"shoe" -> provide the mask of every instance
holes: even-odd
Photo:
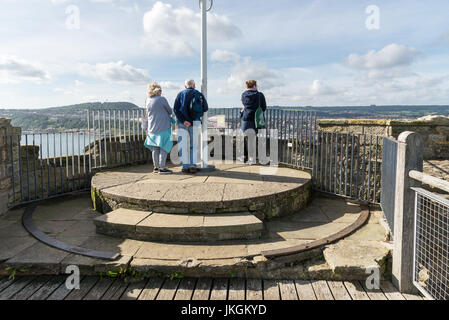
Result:
[[[167,168],[161,168],[159,171],[160,174],[163,175],[168,174],[172,174],[173,172]]]
[[[247,163],[247,165],[251,166],[256,165],[256,161],[254,159],[250,159]]]
[[[198,172],[198,169],[195,167],[190,167],[189,170],[190,173],[194,174]]]
[[[154,174],[158,174],[160,172],[159,168],[154,168],[153,171]]]

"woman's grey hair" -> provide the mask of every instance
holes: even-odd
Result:
[[[162,89],[159,83],[155,82],[153,83],[151,83],[148,88],[148,95],[150,98],[161,95],[162,93]]]
[[[185,86],[188,88],[193,88],[195,85],[195,81],[192,79],[187,79],[185,82]]]

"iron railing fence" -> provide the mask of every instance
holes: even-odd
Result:
[[[4,137],[9,141],[7,148],[13,160],[15,152],[18,161],[11,160],[7,164],[8,169],[12,173],[14,189],[10,205],[48,198],[52,196],[89,188],[91,176],[94,172],[106,168],[148,162],[151,158],[150,152],[143,146],[146,135],[142,127],[143,108],[131,110],[86,110],[88,130],[47,133],[25,133],[21,135]],[[326,192],[378,204],[380,196],[380,169],[382,154],[382,143],[380,138],[376,136],[335,133],[318,131],[316,113],[291,110],[269,109],[266,113],[268,131],[260,133],[260,137],[270,139],[272,130],[277,130],[279,164],[311,170],[315,190]],[[240,108],[232,109],[211,109],[210,116],[225,115],[225,129],[233,129],[235,136],[240,130]],[[228,134],[228,130],[221,134]]]
[[[144,146],[142,134],[135,134],[107,135],[105,139],[103,132],[84,131],[66,131],[38,133],[26,132],[22,134],[12,134],[4,135],[6,159],[5,170],[11,178],[11,194],[9,198],[9,205],[11,206],[50,198],[54,196],[80,191],[89,190],[91,178],[94,173],[104,168],[109,168],[137,163],[147,163],[150,159],[150,153]]]
[[[426,190],[419,188],[412,188],[415,192],[415,229],[413,277],[415,286],[428,298],[438,300],[449,300],[449,200],[434,194]]]
[[[95,169],[111,167],[119,165],[128,164],[144,161],[148,161],[150,156],[148,151],[143,145],[146,138],[146,134],[142,128],[142,118],[144,115],[144,109],[114,110],[97,110],[91,109],[87,111],[87,119],[88,129],[87,133],[89,137],[94,137],[95,145],[89,146],[89,154],[93,153],[93,160],[90,165]]]
[[[314,140],[317,144],[313,151],[317,154],[314,158],[313,176],[314,186],[316,190],[371,203],[380,203],[380,197],[382,146],[382,137],[374,135],[362,134],[336,133],[319,131],[315,133],[316,137]]]

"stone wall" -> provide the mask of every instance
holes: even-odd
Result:
[[[405,131],[412,131],[420,134],[424,141],[424,160],[436,160],[449,159],[449,118],[445,117],[426,117],[421,119],[399,120],[358,119],[340,120],[318,120],[319,130],[331,132],[361,134],[369,134],[385,136],[397,139],[400,134]]]
[[[6,144],[8,143],[7,135],[12,134],[16,135],[21,133],[21,128],[12,127],[10,119],[0,118],[0,215],[6,212],[8,207],[8,201],[12,194],[11,163],[18,162],[18,141],[13,141],[12,148]]]

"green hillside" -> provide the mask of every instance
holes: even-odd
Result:
[[[12,125],[20,127],[25,131],[38,130],[62,130],[87,129],[87,123],[86,110],[130,110],[139,108],[137,105],[126,102],[96,102],[92,103],[86,103],[74,105],[39,109],[0,109],[0,117],[8,118],[12,119]]]

